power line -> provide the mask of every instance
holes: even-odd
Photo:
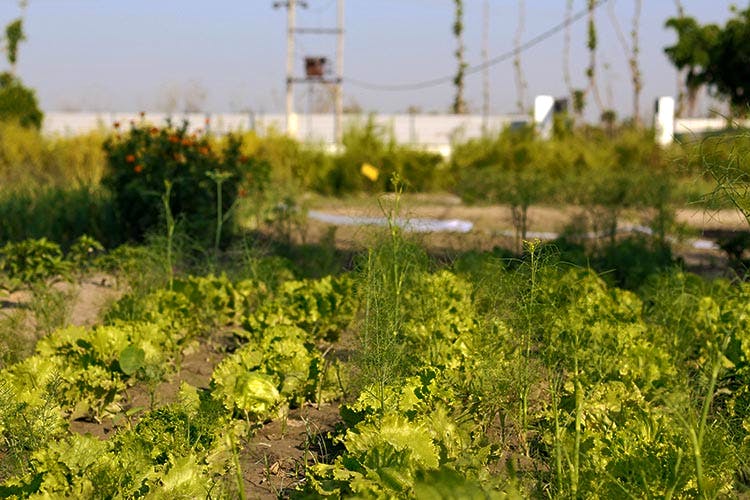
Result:
[[[586,8],[578,12],[574,15],[515,48],[480,64],[468,67],[465,71],[466,75],[474,74],[490,67],[506,61],[552,37],[570,25],[575,23],[588,15],[590,9]],[[405,84],[378,84],[347,77],[343,80],[347,83],[364,89],[378,91],[403,91],[418,90],[437,86],[453,82],[455,75],[449,75],[424,81]],[[595,10],[610,0],[597,0],[594,4]]]

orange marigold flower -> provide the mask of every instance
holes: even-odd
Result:
[[[140,118],[142,119],[144,118],[146,113],[144,111],[140,111],[139,114]]]
[[[241,188],[240,190],[239,188],[238,195],[239,197],[243,198],[247,196],[247,190],[243,188]]]
[[[119,121],[115,121],[113,124],[113,126],[115,129],[119,129],[120,125],[120,122]]]
[[[199,148],[199,152],[203,155],[208,155],[209,153],[209,148],[204,146],[204,147]]]
[[[142,165],[139,164],[134,166],[133,171],[138,174],[142,172],[144,168],[143,165]]]
[[[132,154],[128,154],[125,158],[126,162],[129,163],[134,163],[135,161],[135,156]]]
[[[185,137],[182,141],[182,145],[184,146],[188,146],[192,145],[192,141],[190,139],[186,138]]]
[[[169,141],[172,143],[176,143],[180,142],[180,138],[176,135],[172,135],[169,137]]]
[[[248,157],[245,155],[241,155],[239,158],[240,162],[244,163],[248,161]]]
[[[151,135],[157,135],[159,131],[160,130],[156,127],[152,127],[150,130]]]

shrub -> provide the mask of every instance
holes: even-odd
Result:
[[[441,155],[397,144],[393,138],[388,138],[387,130],[376,125],[370,118],[364,125],[354,124],[345,131],[343,139],[344,151],[333,159],[333,165],[323,183],[316,188],[323,193],[339,195],[361,191],[377,192],[394,191],[395,187],[390,181],[395,173],[411,191],[428,191],[447,187],[447,175],[435,175],[444,162]],[[375,178],[369,179],[362,175],[361,169],[364,164],[370,164],[377,169],[378,174]]]
[[[43,115],[39,108],[35,93],[32,89],[25,87],[18,78],[14,77],[11,73],[5,72],[0,73],[0,118],[4,121],[18,122],[23,127],[27,127],[39,129],[41,126]]]
[[[9,241],[20,241],[31,238],[46,238],[67,247],[84,234],[90,235],[108,248],[113,248],[123,241],[117,224],[110,196],[104,189],[89,187],[66,188],[47,186],[10,191],[0,191],[0,218],[3,222],[0,226],[0,242]]]
[[[207,135],[188,134],[186,123],[179,127],[169,125],[163,128],[152,127],[144,123],[132,125],[127,133],[110,137],[104,145],[110,167],[104,182],[112,191],[116,210],[126,239],[142,241],[147,233],[159,224],[163,211],[161,198],[165,192],[165,183],[169,182],[172,186],[169,204],[172,216],[183,219],[189,234],[200,241],[209,242],[215,235],[218,203],[220,198],[220,214],[229,215],[238,197],[245,195],[248,187],[258,188],[265,181],[258,175],[262,170],[255,168],[256,161],[241,154],[242,140],[236,136],[229,136],[220,142],[214,141]],[[220,193],[216,190],[220,183]]]

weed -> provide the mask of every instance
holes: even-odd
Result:
[[[31,286],[31,299],[29,303],[29,308],[33,315],[35,322],[37,337],[48,335],[56,330],[67,326],[69,322],[74,300],[77,295],[77,291],[73,288],[66,289],[57,289],[45,283],[38,283]]]

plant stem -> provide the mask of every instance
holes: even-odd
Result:
[[[169,288],[171,291],[173,287],[174,275],[172,259],[173,247],[173,241],[175,226],[175,222],[171,210],[170,203],[172,184],[170,180],[165,180],[165,192],[162,198],[163,206],[165,214],[165,219],[167,227],[167,237],[166,260]]]

